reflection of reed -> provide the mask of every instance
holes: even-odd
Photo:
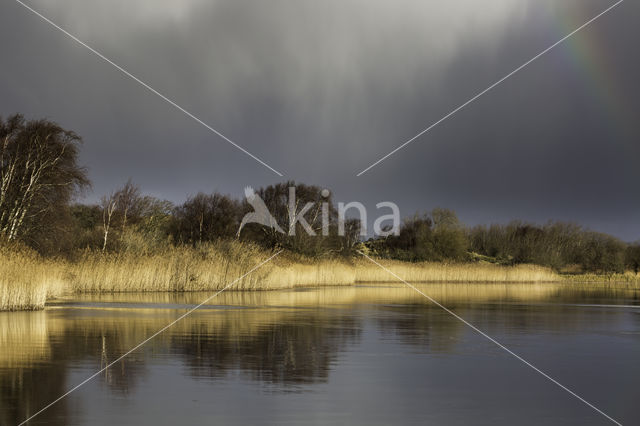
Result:
[[[56,342],[71,338],[65,336],[94,336],[91,345],[88,341],[69,343],[70,347],[78,347],[77,357],[90,353],[98,357],[96,367],[103,361],[115,358],[173,320],[177,315],[206,298],[211,293],[120,293],[116,294],[79,296],[76,300],[87,308],[82,309],[53,309],[42,312],[26,312],[0,313],[0,368],[27,367],[50,358],[52,341]],[[335,305],[389,305],[396,304],[429,305],[430,301],[402,284],[373,284],[347,287],[328,287],[305,291],[293,290],[262,292],[224,292],[211,301],[221,309],[205,306],[173,327],[170,334],[185,335],[255,337],[271,325],[285,322],[295,314],[297,308],[312,308]],[[575,300],[595,298],[638,298],[640,292],[621,287],[586,284],[568,286],[561,284],[443,284],[417,284],[421,290],[440,302],[449,306],[488,302],[504,303],[511,302],[539,303],[549,301]],[[161,335],[156,344],[166,345]],[[98,302],[93,308],[90,302]]]
[[[13,368],[30,366],[39,361],[48,359],[51,351],[50,344],[51,335],[59,335],[63,330],[63,324],[59,321],[51,320],[44,311],[38,312],[0,312],[0,368]]]
[[[19,424],[30,413],[50,402],[51,395],[59,395],[63,393],[65,384],[64,378],[65,368],[52,367],[49,362],[56,357],[53,353],[54,344],[51,340],[64,335],[65,328],[62,322],[50,317],[46,311],[36,312],[0,312],[0,401],[0,425]],[[62,405],[51,410],[53,415],[63,416],[66,407]]]
[[[383,302],[388,303],[406,302],[427,303],[427,300],[403,284],[363,284],[355,286],[322,287],[314,289],[287,290],[256,292],[223,292],[210,302],[215,305],[244,306],[256,307],[265,306],[319,306],[335,304]],[[508,284],[504,283],[488,284],[467,284],[425,283],[417,285],[436,299],[471,301],[519,299],[524,300],[535,300],[543,298],[565,287],[560,284]],[[192,306],[198,304],[211,294],[207,292],[192,292],[188,293],[124,293],[77,295],[74,300],[83,302],[118,303],[126,305],[114,305],[126,308],[128,304],[142,304],[146,307],[175,309],[176,305]]]
[[[77,299],[88,308],[28,313],[3,313],[0,317],[0,366],[29,365],[35,360],[47,358],[50,354],[49,341],[53,338],[58,341],[65,334],[96,335],[96,347],[90,352],[112,359],[173,320],[184,309],[199,303],[210,294],[204,293],[125,293],[105,295],[85,295]],[[291,308],[308,308],[335,305],[378,304],[406,304],[429,305],[429,300],[403,285],[374,285],[353,287],[329,287],[306,291],[236,292],[221,293],[212,303],[229,309],[203,309],[175,325],[171,332],[179,334],[192,334],[194,325],[200,335],[254,336],[266,326],[284,321],[292,312]],[[563,298],[614,297],[629,296],[629,289],[594,285],[530,284],[438,284],[417,284],[422,291],[444,304],[449,305],[485,302],[544,302],[550,300],[559,301]],[[259,309],[266,306],[279,307],[278,309]],[[100,303],[91,308],[91,301]],[[108,351],[103,345],[108,342]]]

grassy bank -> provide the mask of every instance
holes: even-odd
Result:
[[[232,241],[221,241],[196,247],[175,247],[149,254],[124,253],[118,254],[105,254],[93,251],[83,252],[74,262],[63,260],[46,260],[27,250],[18,248],[0,248],[0,310],[42,309],[47,299],[63,294],[93,293],[213,291],[221,289],[245,274],[273,254],[254,245]],[[284,253],[233,284],[233,290],[265,290],[301,287],[351,285],[360,282],[394,282],[398,280],[376,265],[364,259],[346,260],[323,259],[313,260]],[[592,275],[561,276],[546,268],[533,265],[505,266],[483,263],[452,264],[438,263],[410,263],[382,259],[381,263],[409,282],[475,283],[592,282],[616,282],[639,283],[638,277],[633,274],[623,274],[606,276]]]

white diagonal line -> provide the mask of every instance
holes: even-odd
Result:
[[[284,175],[256,156],[248,151],[208,124],[175,102],[132,74],[128,71],[111,60],[78,38],[20,0],[14,0],[19,4],[39,17],[43,20],[75,41],[120,71],[124,74],[144,87],[174,107],[200,124],[218,136],[258,162],[279,176]]]
[[[434,304],[448,313],[493,343],[526,365],[582,402],[615,424],[621,426],[623,425],[577,394],[520,356],[515,353],[499,342],[457,314],[449,309],[402,278],[372,258],[360,251],[358,251],[361,255],[387,272],[426,298]]]
[[[221,293],[228,289],[236,283],[241,280],[273,259],[284,250],[280,250],[226,286],[191,309],[138,344],[115,360],[108,364],[103,368],[96,372],[38,411],[20,423],[18,426],[24,425],[31,420],[88,382],[144,345],[198,309]]]
[[[356,175],[358,177],[363,174],[420,137],[470,104],[515,74],[566,40],[598,19],[623,2],[625,0],[620,0],[615,3],[561,39],[542,51],[532,58],[509,73],[450,112],[413,137],[402,144],[366,168]]]

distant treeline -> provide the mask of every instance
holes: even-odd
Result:
[[[504,264],[532,263],[551,267],[559,271],[608,273],[629,270],[637,271],[640,264],[640,245],[626,243],[612,236],[587,230],[575,224],[551,223],[542,226],[518,222],[502,225],[468,227],[461,223],[453,211],[440,209],[406,219],[401,226],[399,235],[361,241],[359,220],[346,220],[344,235],[338,235],[338,214],[330,194],[326,196],[318,186],[285,182],[255,190],[280,225],[289,223],[288,188],[295,185],[297,205],[314,204],[304,217],[317,235],[312,237],[297,224],[295,236],[256,224],[249,224],[237,235],[243,215],[254,210],[247,202],[226,195],[197,193],[178,205],[145,194],[130,180],[94,205],[73,203],[74,197],[91,187],[86,170],[77,163],[81,137],[47,120],[28,121],[18,114],[0,122],[0,241],[24,243],[46,256],[73,257],[83,250],[148,253],[159,251],[170,246],[199,244],[216,240],[236,238],[270,248],[279,247],[310,257],[353,256],[359,248],[382,257],[410,261],[445,261],[449,262],[482,261]],[[328,219],[328,226],[323,231],[323,217]]]
[[[69,233],[68,250],[83,248],[98,249],[108,251],[154,251],[169,245],[196,245],[221,239],[236,239],[253,242],[268,248],[284,248],[303,255],[316,257],[350,253],[359,241],[357,234],[359,227],[354,227],[354,221],[348,220],[346,236],[339,237],[337,230],[337,212],[330,197],[322,197],[320,187],[286,182],[257,189],[256,194],[263,200],[278,223],[284,226],[289,220],[287,199],[290,186],[296,186],[296,196],[299,206],[314,201],[314,207],[304,216],[317,236],[310,236],[297,223],[295,235],[284,234],[268,227],[252,223],[248,224],[238,233],[242,217],[254,209],[244,200],[239,200],[226,195],[215,193],[210,194],[198,193],[179,205],[142,194],[137,186],[129,180],[122,187],[105,197],[96,205],[73,204],[68,207],[74,230]],[[327,203],[329,220],[328,235],[322,235],[321,210],[323,202]]]
[[[640,266],[640,245],[626,243],[613,236],[588,230],[572,223],[552,222],[545,225],[538,225],[515,221],[505,225],[495,224],[488,226],[481,225],[470,228],[460,223],[454,212],[444,209],[435,209],[430,213],[405,220],[398,235],[365,243],[381,256],[409,261],[488,261],[505,265],[526,264],[535,264],[550,267],[558,271],[573,273],[590,272],[601,273],[623,272],[628,269],[637,273]]]

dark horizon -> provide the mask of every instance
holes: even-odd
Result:
[[[360,177],[355,174],[614,3],[606,1],[496,0],[488,3],[460,2],[436,6],[408,0],[398,5],[358,1],[320,5],[310,2],[239,3],[230,1],[141,4],[128,7],[88,5],[74,0],[54,4],[33,0],[29,5],[161,92],[285,175],[280,177],[115,69],[20,5],[12,2],[0,6],[0,33],[8,41],[0,74],[0,116],[22,113],[29,119],[48,118],[84,137],[80,160],[88,169],[95,191],[83,198],[90,203],[132,178],[145,193],[180,203],[190,194],[215,191],[240,198],[245,185],[259,187],[290,179],[333,189],[337,201],[362,201],[372,213],[378,201],[396,201],[404,217],[439,206],[455,210],[466,225],[504,223],[517,218],[526,222],[568,221],[633,242],[640,239],[638,184],[640,180],[640,126],[635,113],[640,108],[640,62],[635,45],[640,4],[625,2],[457,114]]]

